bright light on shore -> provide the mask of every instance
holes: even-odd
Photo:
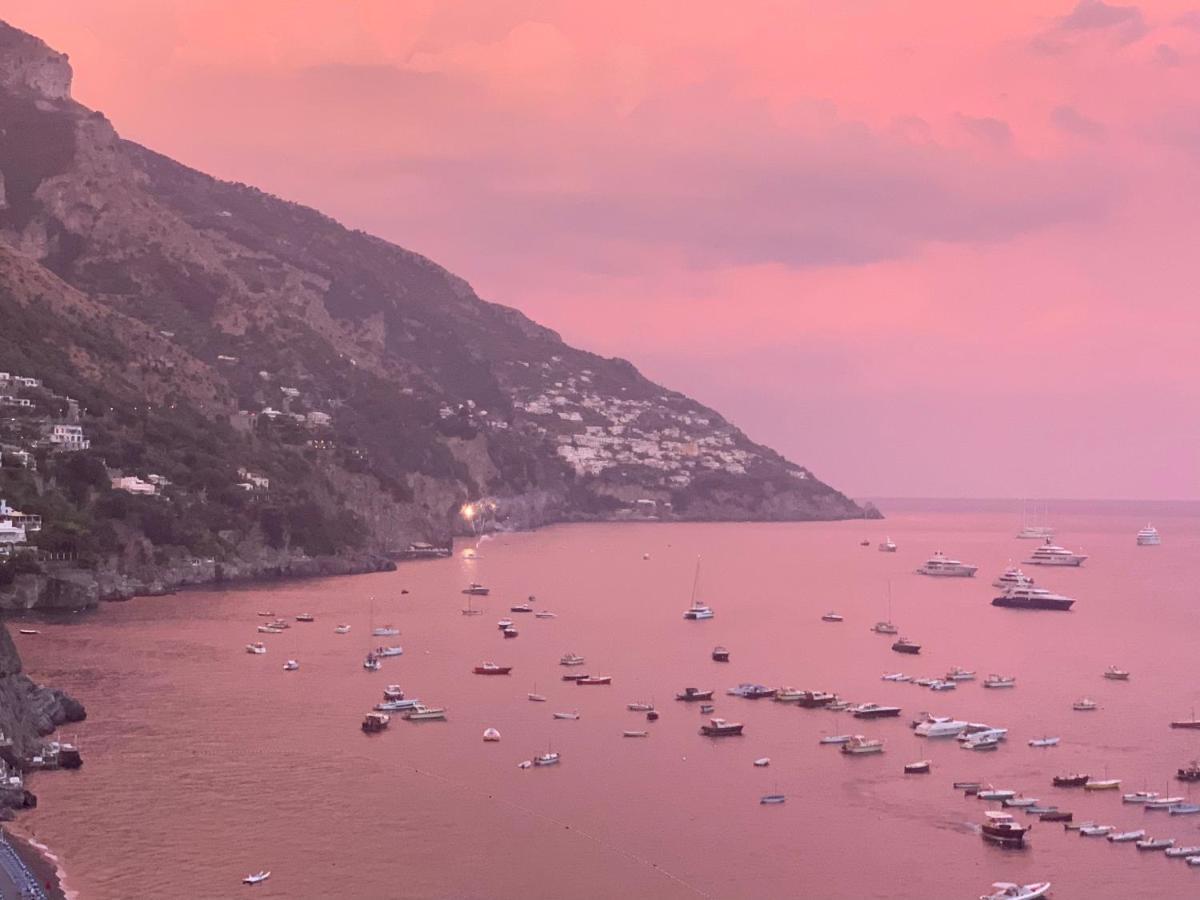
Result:
[[[461,515],[468,521],[473,520],[476,514],[476,510],[473,504],[468,503],[463,506],[461,510]]]

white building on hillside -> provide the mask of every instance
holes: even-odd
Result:
[[[90,440],[86,439],[80,425],[56,424],[52,428],[49,438],[50,443],[56,449],[71,451],[87,450],[90,446]]]

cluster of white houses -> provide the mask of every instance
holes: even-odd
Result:
[[[5,558],[26,547],[28,535],[41,529],[42,521],[40,516],[25,513],[10,506],[5,499],[0,498],[0,558]]]

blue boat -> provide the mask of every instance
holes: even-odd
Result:
[[[1168,808],[1169,815],[1187,815],[1200,813],[1200,805],[1194,804],[1177,804]]]

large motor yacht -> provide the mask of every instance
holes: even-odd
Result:
[[[1075,553],[1053,543],[1049,538],[1037,549],[1025,563],[1035,565],[1060,566],[1069,566],[1078,567],[1087,559],[1087,555]]]
[[[1030,587],[1015,587],[1007,589],[1001,596],[992,599],[992,605],[1007,608],[1037,610],[1058,610],[1065,611],[1070,609],[1075,600],[1052,592],[1044,588]]]
[[[1024,573],[1020,568],[1013,566],[1008,566],[1003,573],[994,580],[993,586],[1004,589],[1015,587],[1027,587],[1034,585],[1034,579]]]
[[[1138,546],[1158,546],[1161,542],[1160,535],[1155,527],[1149,524],[1137,533],[1136,541]]]
[[[945,577],[971,577],[977,572],[977,567],[949,558],[939,550],[916,571],[921,574]]]

